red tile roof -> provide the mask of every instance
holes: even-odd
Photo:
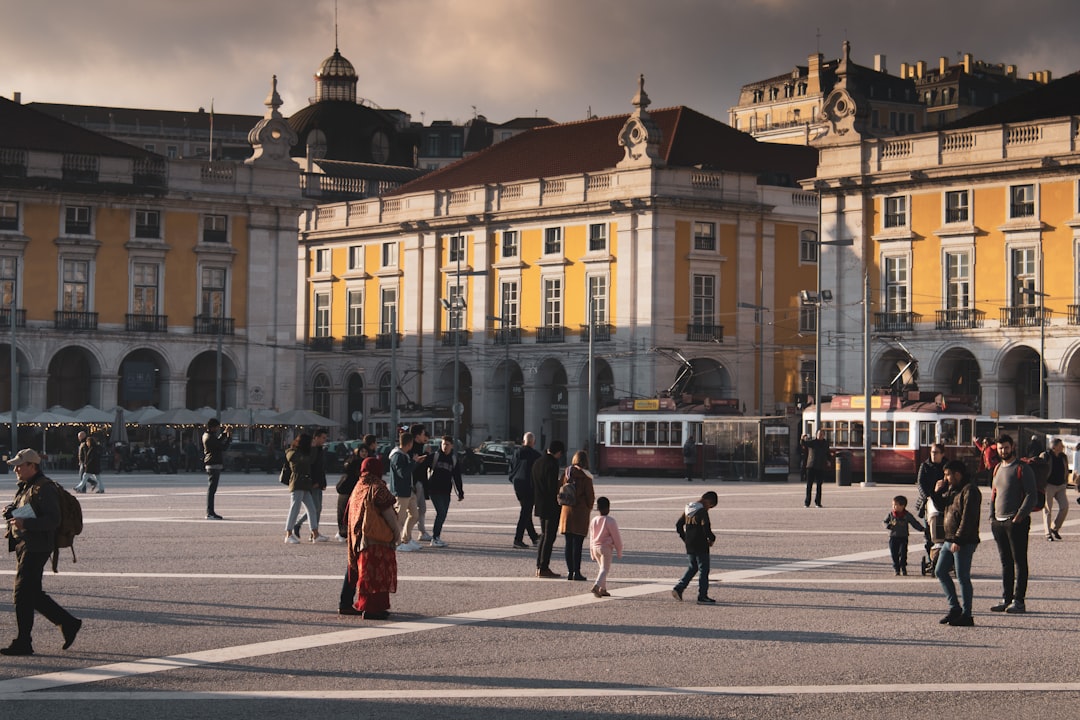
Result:
[[[627,114],[542,127],[524,132],[402,186],[393,195],[585,173],[594,173],[612,169],[624,156],[624,150],[618,143],[618,134],[628,118]],[[774,183],[784,177],[790,182],[816,175],[817,151],[809,147],[763,143],[725,124],[686,107],[680,106],[649,112],[662,134],[660,154],[669,166],[732,171],[769,176]]]

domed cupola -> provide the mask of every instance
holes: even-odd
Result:
[[[335,48],[334,54],[322,62],[315,76],[316,86],[316,93],[315,102],[326,100],[356,102],[358,77],[353,65],[339,53],[339,49]]]

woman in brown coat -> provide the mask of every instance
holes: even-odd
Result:
[[[569,481],[575,484],[575,503],[571,505],[562,505],[559,530],[565,537],[565,556],[568,572],[567,580],[586,581],[580,570],[584,539],[588,533],[591,512],[595,498],[592,476],[588,469],[588,457],[586,452],[578,451],[573,457],[571,465],[562,476],[560,487]]]

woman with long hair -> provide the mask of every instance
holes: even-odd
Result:
[[[312,524],[310,542],[324,542],[329,539],[319,534],[318,526],[318,515],[312,493],[313,484],[312,475],[312,466],[315,460],[315,454],[312,449],[312,435],[303,432],[294,441],[286,453],[286,458],[290,471],[289,490],[291,497],[291,503],[286,525],[286,534],[285,543],[290,544],[297,544],[301,541],[293,531],[299,514],[301,504],[305,507]]]
[[[559,530],[565,537],[565,556],[568,573],[567,580],[583,581],[588,579],[581,574],[581,566],[583,543],[589,532],[590,515],[595,498],[592,475],[589,471],[588,453],[579,450],[573,457],[571,465],[562,476],[560,487],[572,482],[575,487],[575,501],[573,505],[562,505]]]
[[[360,477],[350,497],[348,507],[348,565],[339,605],[339,613],[345,615],[361,615],[366,619],[380,620],[389,617],[390,593],[396,592],[397,569],[395,546],[401,535],[395,510],[396,498],[382,478],[380,461],[376,458],[365,458],[362,463]],[[364,536],[364,525],[372,529],[374,523],[384,523],[386,541]],[[367,517],[373,511],[379,517]]]

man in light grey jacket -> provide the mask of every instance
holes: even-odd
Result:
[[[1034,473],[1028,465],[1019,461],[1013,439],[1007,435],[1003,435],[996,441],[1001,461],[993,471],[991,513],[991,529],[1001,559],[1003,590],[1002,602],[990,608],[995,612],[1022,613],[1026,612],[1025,599],[1028,578],[1028,544],[1031,521],[1030,514],[1036,504],[1036,482]]]

